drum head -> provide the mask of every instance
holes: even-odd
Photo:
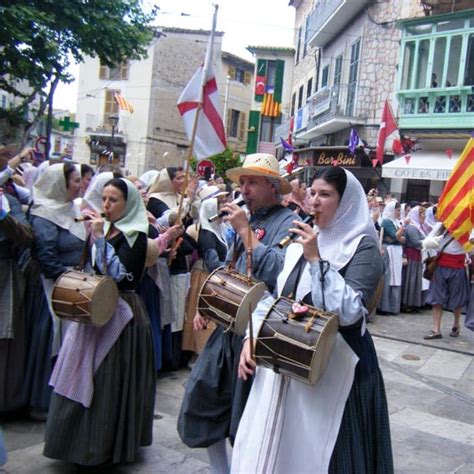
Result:
[[[109,321],[116,308],[118,301],[118,289],[116,284],[112,278],[108,277],[100,277],[103,279],[98,284],[92,298],[90,307],[91,309],[91,323],[96,326],[103,326]]]

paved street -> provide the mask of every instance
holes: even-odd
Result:
[[[425,341],[421,337],[430,329],[431,315],[428,311],[421,314],[402,315],[395,317],[378,317],[369,327],[377,347],[381,366],[384,375],[388,397],[396,473],[474,473],[474,383],[474,334],[463,328],[459,338],[448,337],[453,317],[448,312],[443,319],[443,340]],[[186,473],[204,473],[209,472],[205,450],[190,450],[182,444],[176,432],[176,419],[188,370],[159,377],[157,387],[153,446],[142,450],[142,458],[132,465],[116,468],[113,472],[122,473],[156,473],[163,472]],[[42,452],[43,424],[27,421],[3,423],[9,455],[9,461],[0,472],[11,473],[71,473],[77,471],[74,466],[44,458]],[[109,467],[102,472],[111,472]]]

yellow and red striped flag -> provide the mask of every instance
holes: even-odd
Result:
[[[469,241],[469,237],[474,225],[474,138],[470,138],[464,150],[456,164],[445,186],[438,203],[437,218],[451,234],[464,248],[469,253],[474,247]]]
[[[118,104],[120,109],[132,113],[134,112],[134,108],[132,104],[126,100],[123,96],[118,93],[114,93],[114,98],[117,103]]]
[[[281,104],[273,100],[273,93],[265,93],[264,96],[261,109],[261,115],[265,116],[274,117],[279,117],[280,113]]]

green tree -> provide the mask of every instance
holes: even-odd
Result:
[[[216,174],[226,179],[226,175],[225,174],[226,170],[236,167],[241,166],[240,155],[234,151],[226,147],[226,150],[220,153],[210,157],[208,159],[212,161],[216,168]],[[197,161],[194,157],[191,162],[191,166],[193,170],[196,170],[197,165]]]
[[[52,102],[53,95],[59,82],[71,82],[74,78],[66,71],[71,62],[81,62],[85,55],[100,58],[102,62],[111,67],[125,59],[139,59],[145,57],[147,47],[156,32],[151,24],[156,15],[156,8],[147,13],[142,9],[142,0],[14,0],[0,0],[0,88],[18,97],[17,105],[7,112],[0,109],[0,118],[8,119],[12,114],[22,118],[37,94],[42,97],[41,105],[31,123],[24,122],[25,132],[32,128]],[[27,81],[30,89],[25,90],[23,81]]]

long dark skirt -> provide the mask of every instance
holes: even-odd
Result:
[[[4,321],[11,321],[13,329],[13,337],[0,339],[0,412],[12,411],[22,407],[24,403],[22,392],[25,369],[26,349],[26,337],[24,307],[24,278],[18,266],[14,260],[0,259],[0,280],[1,284],[0,291],[0,318]]]
[[[25,401],[30,408],[44,411],[48,410],[51,396],[51,389],[49,382],[53,367],[53,362],[51,358],[53,335],[53,328],[52,319],[40,276],[40,269],[38,263],[32,259],[25,269],[25,278],[28,283],[26,288],[25,303],[26,330],[28,351],[27,355],[25,377],[23,391]]]
[[[91,408],[85,408],[79,404],[53,392],[46,427],[44,455],[48,457],[88,466],[101,464],[106,462],[121,463],[134,462],[138,447],[151,445],[155,391],[155,376],[153,356],[153,344],[149,320],[142,301],[138,295],[131,293],[125,293],[120,296],[131,306],[134,316],[133,320],[128,324],[99,368],[94,378],[94,393]]]
[[[407,265],[403,267],[402,286],[402,305],[410,307],[420,307],[423,305],[422,294],[422,283],[423,263],[420,261],[415,261],[409,259]]]
[[[389,256],[386,250],[383,256],[385,272],[384,273],[384,284],[381,299],[378,306],[378,309],[392,314],[397,314],[400,312],[401,304],[401,286],[390,286],[390,261]]]
[[[340,328],[341,334],[360,359],[356,367],[354,382],[346,404],[336,444],[330,461],[329,472],[343,474],[349,473],[358,474],[390,474],[394,472],[389,421],[389,416],[383,379],[378,364],[377,357],[371,336],[367,330],[364,336],[360,338],[360,327],[350,329]]]
[[[231,332],[224,333],[222,327],[218,326],[209,339],[203,351],[199,356],[186,383],[185,392],[178,420],[178,431],[183,442],[190,447],[208,447],[228,437],[232,444],[251,388],[252,380],[244,381],[237,377],[237,371],[243,338]]]
[[[162,336],[159,289],[155,284],[152,278],[145,272],[144,276],[137,289],[137,292],[141,297],[145,305],[150,322],[153,337],[154,349],[155,370],[158,371],[162,368]]]

